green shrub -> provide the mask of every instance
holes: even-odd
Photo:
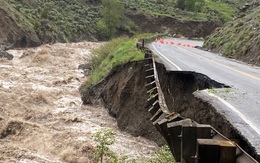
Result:
[[[98,143],[94,149],[93,148],[93,153],[92,157],[95,162],[100,162],[102,163],[103,161],[104,156],[107,156],[108,158],[115,157],[115,154],[107,147],[110,145],[114,144],[115,140],[114,134],[111,129],[106,129],[108,130],[98,131],[94,136],[94,140]]]
[[[96,163],[101,163],[105,160],[106,162],[113,163],[125,163],[127,158],[126,156],[117,156],[114,152],[109,149],[109,146],[114,144],[115,142],[115,133],[110,129],[104,129],[106,130],[101,130],[94,134],[94,139],[97,143],[96,147],[93,150],[92,156],[92,160]]]

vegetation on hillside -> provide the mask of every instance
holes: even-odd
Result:
[[[136,48],[136,44],[138,39],[137,37],[132,38],[124,37],[120,37],[122,38],[113,39],[109,42],[97,49],[92,52],[92,71],[89,77],[86,87],[88,87],[97,83],[105,76],[106,76],[111,69],[116,66],[133,60],[138,60],[143,59],[143,53]]]
[[[253,64],[260,66],[260,23],[259,25],[260,19],[260,5],[251,11],[246,12],[243,17],[235,19],[235,20],[225,24],[224,26],[215,30],[214,33],[207,38],[204,44],[204,47],[219,52],[225,56],[237,59]]]
[[[134,9],[138,12],[153,15],[158,15],[176,18],[179,20],[197,20],[201,21],[216,20],[228,21],[232,18],[236,10],[233,3],[230,2],[231,0],[223,2],[222,0],[138,0],[101,0],[97,1],[83,0],[69,0],[71,1],[57,0],[53,1],[49,0],[10,0],[5,2],[7,2],[11,4],[16,14],[17,20],[21,25],[21,27],[25,29],[28,27],[36,31],[38,37],[44,43],[58,41],[62,42],[86,40],[107,39],[114,37],[116,33],[121,34],[135,34],[138,30],[137,26],[132,22],[131,18],[127,18],[124,14],[124,9]]]
[[[124,17],[124,6],[117,0],[102,0],[102,6],[100,10],[100,13],[102,17],[97,23],[97,29],[100,36],[101,37],[105,37],[109,38],[113,37],[116,31],[117,27],[117,26],[119,23]]]
[[[234,15],[237,10],[236,11],[235,5],[230,5],[232,4],[224,2],[221,0],[142,0],[138,1],[134,0],[121,0],[125,5],[126,8],[134,9],[138,12],[140,12],[153,15],[158,15],[172,17],[177,19],[186,20],[196,20],[203,21],[215,19],[218,20],[225,22],[231,19]]]
[[[91,37],[91,33],[95,33],[95,24],[99,16],[98,11],[100,6],[95,4],[90,3],[86,3],[76,0],[72,0],[68,1],[60,0],[53,1],[49,0],[44,1],[40,0],[29,0],[31,1],[23,0],[20,1],[16,0],[10,0],[9,2],[21,15],[25,16],[28,21],[32,24],[34,29],[41,40],[52,41],[56,40],[64,42],[68,41],[72,41],[85,39],[89,39]]]
[[[69,0],[71,1],[57,0],[53,1],[49,0],[44,1],[40,0],[10,0],[9,2],[20,16],[26,17],[20,21],[28,23],[24,26],[32,26],[35,31],[40,39],[46,42],[58,41],[63,42],[73,41],[88,40],[96,40],[97,36],[104,36],[105,38],[109,38],[114,35],[117,28],[124,28],[125,32],[133,33],[134,24],[128,19],[124,16],[123,11],[123,5],[117,0],[88,1],[80,0]],[[121,21],[125,21],[123,25],[120,25]]]

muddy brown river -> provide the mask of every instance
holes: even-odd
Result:
[[[118,129],[116,122],[113,118],[109,116],[105,108],[101,107],[87,106],[83,106],[78,89],[81,84],[87,80],[82,71],[78,69],[78,64],[90,62],[90,50],[99,47],[101,43],[84,42],[78,43],[45,45],[35,48],[9,50],[8,53],[15,55],[13,60],[0,59],[0,162],[6,162],[33,163],[38,162],[42,163],[67,162],[91,162],[89,158],[91,151],[96,143],[93,138],[93,134],[100,130],[110,128],[116,133],[116,143],[109,148],[119,155],[125,155],[132,159],[143,157],[149,157],[158,146],[155,143],[140,137],[134,137]]]

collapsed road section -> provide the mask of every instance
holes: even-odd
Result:
[[[135,136],[142,136],[154,141],[159,145],[168,144],[176,160],[180,162],[204,162],[220,160],[227,162],[257,162],[254,158],[258,159],[254,148],[244,140],[237,131],[228,121],[225,117],[218,113],[212,105],[198,96],[200,90],[228,87],[209,78],[205,75],[193,72],[186,72],[166,71],[164,65],[156,62],[146,53],[146,57],[150,58],[142,61],[136,61],[114,67],[105,78],[86,92],[82,92],[82,99],[85,104],[100,104],[105,106],[110,114],[116,118],[119,128],[130,133]],[[164,100],[160,98],[163,94]],[[209,149],[213,150],[208,153]],[[146,48],[146,52],[150,52]],[[152,79],[159,79],[157,81]]]
[[[156,90],[147,85],[153,85],[152,81],[147,84],[146,77],[149,69],[145,68],[146,61],[135,61],[115,67],[102,81],[83,94],[82,99],[85,104],[99,104],[104,105],[112,116],[116,118],[119,128],[130,133],[135,136],[142,136],[154,141],[158,144],[162,145],[168,142],[155,128],[152,119],[157,123],[155,113],[162,113],[155,110],[151,109],[151,104],[156,108],[158,104],[156,99],[157,95]],[[173,104],[184,115],[196,115],[196,122],[190,119],[184,119],[176,114],[168,117],[175,121],[176,121],[175,116],[185,124],[187,124],[192,130],[197,129],[199,124],[197,122],[202,122],[216,126],[220,132],[227,131],[243,144],[247,144],[240,139],[235,129],[228,123],[226,119],[217,113],[211,105],[194,96],[193,92],[197,90],[202,90],[208,88],[224,87],[225,85],[216,82],[201,74],[190,72],[166,72],[166,70],[162,64],[157,63],[156,66],[159,74],[168,74],[164,77],[170,79],[168,80],[160,81],[165,98],[166,104],[171,102],[171,107],[167,108],[172,111]],[[208,136],[203,138],[220,138],[225,141],[226,141],[216,129],[207,125],[202,125],[202,128],[206,130]],[[254,160],[244,152],[237,146],[235,142],[231,143],[234,153],[234,147],[239,152],[234,155],[233,159],[240,155],[244,155],[239,158],[246,158],[250,160]],[[178,122],[174,124],[169,121],[169,125],[182,128],[182,123]],[[188,133],[187,137],[194,136],[194,144],[193,149],[196,149],[196,135]],[[175,85],[176,89],[170,90],[171,88],[164,85]],[[155,92],[149,91],[147,93],[147,88],[151,88]],[[178,157],[175,152],[175,158],[180,158],[180,156]],[[148,113],[149,109],[153,114]],[[192,156],[195,161],[195,154]],[[216,140],[212,139],[214,144]],[[243,146],[250,149],[252,149],[247,146]]]

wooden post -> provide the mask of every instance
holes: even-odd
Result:
[[[235,163],[236,161],[236,146],[234,142],[230,141],[221,140],[209,139],[198,139],[197,142],[197,153],[198,159],[196,163]]]
[[[168,129],[170,136],[170,145],[172,148],[172,154],[174,155],[176,162],[181,162],[182,155],[181,151],[182,151],[181,145],[183,140],[182,139],[182,125],[186,124],[190,124],[193,122],[189,119],[184,119],[186,120],[181,120],[176,122],[172,122],[167,124]]]
[[[191,163],[195,163],[196,161],[197,155],[197,139],[200,138],[210,139],[211,137],[211,126],[209,125],[197,124],[193,123],[188,125],[187,124],[183,125],[182,130],[182,162]]]

